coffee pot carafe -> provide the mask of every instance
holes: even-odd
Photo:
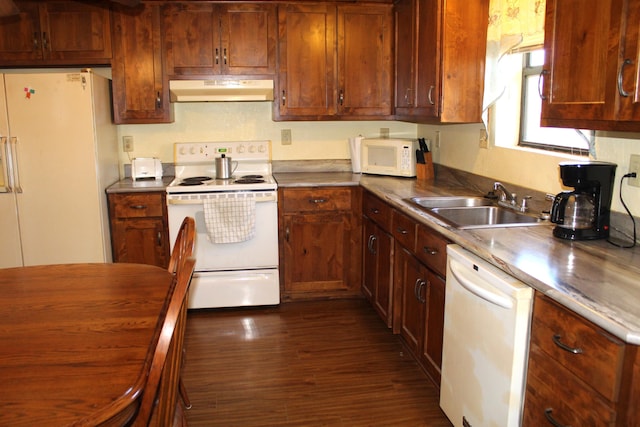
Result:
[[[586,240],[607,238],[609,234],[610,209],[615,175],[616,164],[604,162],[588,161],[584,162],[566,162],[560,163],[560,177],[565,186],[574,187],[575,191],[565,191],[555,196],[551,211],[551,222],[557,224],[553,231],[555,237],[571,240]]]
[[[575,230],[580,229],[588,229],[592,227],[594,223],[595,205],[592,197],[588,194],[582,194],[574,191],[572,192],[564,192],[556,195],[552,206],[551,215],[551,222],[559,224],[558,227]]]

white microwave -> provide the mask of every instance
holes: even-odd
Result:
[[[361,143],[361,169],[363,173],[372,174],[406,177],[416,177],[416,151],[418,148],[418,144],[417,140],[405,139],[375,139],[364,138]]]

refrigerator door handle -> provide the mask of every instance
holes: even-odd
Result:
[[[7,141],[8,137],[0,137],[0,144],[2,164],[0,165],[3,173],[3,187],[0,187],[0,193],[12,193],[12,179],[11,156],[10,149]]]
[[[9,184],[13,189],[16,193],[23,193],[21,186],[19,176],[18,164],[17,153],[17,137],[10,137],[9,140],[10,154],[9,158],[10,180]]]

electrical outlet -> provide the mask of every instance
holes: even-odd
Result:
[[[640,187],[640,155],[634,154],[630,155],[629,168],[629,173],[636,172],[636,178],[628,178],[628,184],[636,187]]]
[[[389,137],[389,128],[380,128],[380,138],[383,139],[388,139]]]
[[[133,137],[131,136],[123,136],[123,151],[126,152],[132,152],[134,149],[134,144]]]
[[[488,149],[488,138],[487,131],[484,129],[480,129],[479,148]]]
[[[284,145],[290,145],[292,144],[292,140],[291,129],[282,129],[281,132],[281,144]]]

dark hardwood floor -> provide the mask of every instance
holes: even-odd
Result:
[[[391,333],[365,300],[338,300],[332,301],[286,303],[276,308],[259,308],[189,311],[185,341],[186,351],[183,379],[193,406],[186,414],[189,426],[451,426],[439,407],[437,390],[404,348],[399,338]]]

